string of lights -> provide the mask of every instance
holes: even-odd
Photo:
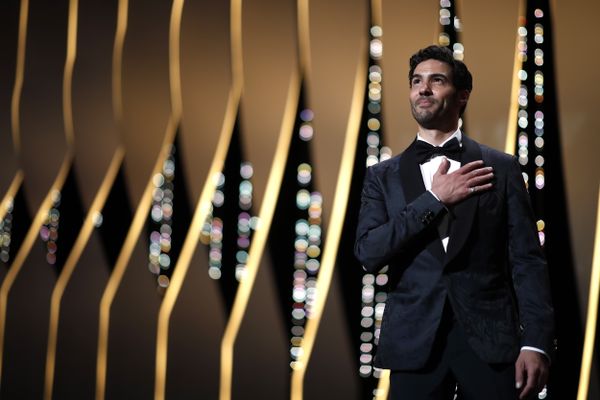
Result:
[[[163,164],[162,170],[153,176],[153,182],[154,188],[152,194],[153,199],[150,214],[152,227],[150,231],[149,240],[149,269],[157,278],[157,287],[160,292],[164,292],[169,285],[170,281],[168,272],[172,264],[171,256],[173,204],[174,194],[175,162],[174,158],[176,150],[174,145],[172,145],[167,158]]]
[[[251,214],[253,195],[253,185],[251,179],[254,172],[251,162],[242,162],[240,166],[240,175],[241,181],[239,187],[239,207],[240,211],[238,215],[237,230],[238,237],[236,242],[237,246],[236,258],[235,277],[238,282],[242,280],[245,275],[249,249],[251,241],[251,232],[256,229],[258,221],[257,217],[253,217]]]
[[[464,60],[465,50],[464,46],[460,40],[460,32],[462,32],[462,22],[457,14],[457,8],[456,1],[450,0],[440,0],[439,20],[440,28],[440,32],[438,38],[438,45],[450,48],[452,50],[454,59],[462,61]],[[463,130],[465,129],[464,118],[464,114],[459,120],[459,127]]]
[[[526,16],[521,18],[518,30],[519,41],[518,46],[518,54],[519,60],[522,64],[522,68],[517,73],[521,83],[518,98],[519,107],[517,124],[518,126],[517,153],[519,162],[523,167],[523,177],[530,193],[543,191],[546,181],[544,165],[545,164],[544,149],[545,142],[544,135],[545,116],[544,111],[544,52],[541,46],[544,42],[544,27],[543,23],[544,11],[540,8],[536,8],[533,12],[533,22],[528,24]],[[545,243],[545,231],[546,223],[542,217],[537,222],[537,226],[540,243],[543,247]],[[534,69],[533,77],[529,76],[528,69]],[[529,39],[533,32],[533,42]],[[529,182],[532,174],[534,182]],[[532,60],[529,55],[533,55]]]
[[[555,332],[554,352],[557,362],[552,365],[554,373],[550,378],[547,385],[538,395],[539,399],[574,398],[579,380],[579,370],[571,366],[580,364],[583,344],[582,322],[578,314],[571,311],[580,308],[577,298],[576,274],[570,240],[566,198],[566,188],[563,174],[559,114],[553,56],[553,36],[550,1],[546,0],[530,1],[524,0],[517,30],[516,74],[514,78],[518,84],[517,111],[516,119],[510,122],[516,125],[516,141],[514,149],[529,193],[536,222],[539,241],[546,255],[553,299],[558,299],[554,302]]]
[[[456,60],[464,60],[464,45],[459,40],[459,34],[462,30],[462,23],[457,15],[455,2],[450,0],[440,0],[439,21],[442,29],[441,30],[438,37],[438,44],[442,46],[449,47],[453,50],[453,55]]]
[[[0,221],[0,259],[3,263],[8,264],[10,257],[10,250],[12,235],[11,236],[12,229],[13,217],[14,199],[10,198],[5,202],[6,211],[5,215]]]
[[[462,30],[462,23],[457,14],[457,10],[456,1],[448,0],[440,0],[439,21],[441,28],[438,38],[438,44],[449,48],[452,50],[454,59],[462,61],[464,60],[464,46],[460,41],[460,33]],[[459,120],[459,127],[463,130],[465,129],[464,118],[464,114]],[[457,385],[455,389],[454,399],[457,399]]]
[[[519,106],[517,123],[518,127],[517,150],[518,160],[522,167],[522,175],[530,194],[536,196],[534,192],[543,190],[545,185],[544,158],[544,113],[543,109],[544,93],[544,74],[542,68],[544,64],[544,51],[539,47],[544,41],[544,28],[540,19],[544,17],[543,9],[536,8],[532,16],[526,15],[521,17],[518,29],[518,59],[521,63],[522,68],[516,73],[520,83],[518,102]],[[540,244],[545,246],[545,220],[538,213],[537,227]],[[546,386],[537,396],[541,399],[547,398],[548,393]],[[529,178],[533,169],[533,186]],[[533,77],[529,72],[534,70]],[[533,33],[533,41],[531,41],[531,33]],[[536,67],[531,64],[532,60]]]
[[[298,189],[296,195],[296,207],[299,213],[306,213],[304,218],[298,219],[295,224],[294,263],[291,315],[292,319],[290,352],[292,360],[290,366],[294,368],[302,350],[302,340],[304,336],[306,320],[312,316],[312,312],[316,298],[316,285],[320,264],[322,229],[321,230],[323,197],[319,191],[309,191],[313,180],[311,163],[305,161],[298,164],[296,180]],[[308,144],[314,136],[313,120],[315,115],[312,110],[305,108],[299,114],[301,122],[298,128],[298,136],[300,140]]]
[[[0,207],[3,207],[3,216],[0,220],[0,264],[4,264],[6,267],[10,267],[14,260],[15,253],[20,247],[27,233],[31,223],[31,218],[27,209],[23,186],[20,182],[21,178],[19,178],[18,189],[16,186],[14,191],[10,189],[6,195]]]
[[[238,282],[242,280],[245,274],[252,231],[256,229],[258,221],[257,217],[250,215],[253,203],[253,185],[251,180],[254,172],[252,164],[248,162],[241,162],[239,170],[240,179],[238,197],[237,234],[236,244],[237,248],[235,255],[235,278]],[[208,215],[201,232],[200,241],[209,247],[209,265],[208,274],[211,279],[220,280],[223,275],[223,254],[224,222],[222,218],[218,216],[226,201],[225,192],[226,179],[224,172],[218,172],[215,177],[216,188]]]
[[[55,190],[52,194],[52,205],[47,215],[43,224],[40,229],[40,236],[46,247],[46,260],[49,265],[55,265],[57,260],[57,252],[58,248],[57,244],[59,233],[60,217],[61,191]]]
[[[516,148],[518,160],[522,167],[522,175],[530,195],[534,198],[542,196],[546,182],[544,166],[545,162],[544,151],[545,144],[544,131],[545,120],[544,109],[544,52],[541,46],[544,42],[544,27],[543,23],[544,11],[540,8],[535,8],[532,16],[528,13],[520,18],[518,30],[518,60],[521,64],[521,69],[517,71],[517,77],[520,82],[518,101],[517,128],[518,132]],[[540,243],[543,248],[546,241],[544,213],[539,204],[536,204],[537,228]],[[538,399],[546,399],[549,394],[548,388],[544,387],[538,395]]]
[[[203,226],[200,238],[202,243],[209,246],[209,263],[208,274],[211,279],[217,280],[221,278],[222,274],[222,261],[223,257],[222,253],[223,245],[223,220],[213,214],[215,210],[223,206],[225,199],[224,193],[225,177],[222,172],[218,172],[215,176],[216,189],[213,195],[211,206],[207,218]]]
[[[245,278],[247,264],[253,231],[257,228],[258,218],[253,215],[253,194],[254,188],[252,180],[254,173],[253,164],[244,160],[242,139],[238,121],[232,131],[232,137],[222,169],[212,177],[215,188],[206,218],[200,231],[200,242],[207,247],[208,255],[208,267],[207,271],[209,278],[217,282],[224,300],[224,304],[227,310],[231,311],[236,296],[238,284]]]
[[[381,370],[373,367],[374,352],[378,342],[384,308],[387,297],[388,267],[386,266],[376,274],[364,274],[362,278],[361,303],[361,316],[360,320],[361,330],[360,338],[359,375],[363,378],[379,378]],[[390,148],[382,145],[382,69],[379,63],[383,55],[382,28],[374,23],[370,28],[369,64],[367,86],[367,101],[365,118],[367,131],[366,142],[366,156],[365,165],[368,167],[392,157],[392,152]]]

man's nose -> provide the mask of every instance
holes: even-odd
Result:
[[[432,94],[431,88],[429,84],[430,83],[423,81],[420,87],[419,93],[422,95],[428,95]]]

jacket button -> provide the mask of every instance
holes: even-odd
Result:
[[[432,221],[434,214],[431,210],[428,210],[428,211],[421,215],[421,222],[425,224],[428,224]]]

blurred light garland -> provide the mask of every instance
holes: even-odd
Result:
[[[526,6],[526,14],[520,17],[518,32],[517,56],[521,66],[516,77],[520,82],[518,97],[517,132],[516,154],[522,167],[522,175],[528,190],[533,200],[543,198],[544,189],[546,184],[545,169],[545,140],[544,67],[545,63],[543,45],[545,41],[544,34],[544,28],[545,14],[543,9]],[[544,211],[538,208],[536,212],[540,218],[536,223],[539,241],[542,247],[545,245],[545,239],[546,223],[543,217]],[[549,396],[548,388],[544,387],[536,397],[543,400]]]
[[[245,275],[252,231],[256,229],[258,217],[250,215],[253,203],[253,185],[251,181],[254,171],[251,162],[242,162],[239,169],[240,179],[238,199],[237,240],[237,250],[235,256],[236,263],[235,270],[235,277],[238,282],[242,280]],[[216,211],[223,207],[225,203],[225,193],[226,177],[221,171],[214,176],[216,189],[213,195],[212,203],[206,220],[202,228],[200,239],[202,243],[209,246],[209,265],[208,274],[211,279],[218,280],[222,279],[223,255],[224,221],[216,215]]]
[[[149,262],[148,266],[150,271],[157,276],[157,287],[160,292],[166,290],[170,283],[169,274],[172,264],[171,260],[172,226],[174,191],[175,165],[175,146],[171,145],[167,159],[164,162],[161,172],[154,175],[153,180],[154,188],[152,194],[153,199],[150,216],[154,226],[150,233],[149,254]]]
[[[46,260],[48,264],[55,265],[57,260],[57,254],[58,248],[57,243],[59,235],[60,216],[61,192],[55,189],[52,193],[52,205],[40,230],[40,237],[46,246]]]
[[[3,219],[0,220],[0,261],[7,264],[10,259],[10,248],[12,236],[11,235],[13,218],[14,198],[6,199],[5,205],[6,209],[6,213]]]
[[[292,320],[290,353],[292,359],[290,366],[294,368],[302,351],[302,341],[304,336],[306,320],[312,317],[312,313],[316,298],[316,289],[317,277],[320,267],[322,227],[322,209],[323,199],[321,193],[308,190],[311,185],[313,168],[307,161],[297,165],[297,178],[298,190],[296,194],[296,208],[302,212],[306,211],[306,218],[298,219],[295,224],[295,232],[296,236],[294,244],[295,251],[292,296],[293,303],[291,313]],[[299,138],[305,142],[309,142],[313,139],[314,133],[313,122],[314,112],[307,108],[300,112],[301,123],[298,132]]]
[[[462,30],[462,22],[456,14],[456,6],[452,0],[440,0],[439,21],[442,29],[438,37],[438,44],[442,46],[449,47],[452,49],[454,58],[458,60],[464,60],[464,46],[459,40],[458,35]]]
[[[253,193],[253,185],[251,181],[254,171],[251,162],[242,162],[240,166],[240,173],[241,181],[239,187],[239,203],[240,213],[238,214],[237,231],[238,236],[237,241],[235,276],[238,282],[244,278],[246,271],[246,267],[248,256],[248,251],[250,247],[252,230],[255,230],[258,222],[257,217],[252,217],[250,213],[252,207]]]
[[[545,164],[544,149],[545,144],[544,135],[545,116],[544,111],[544,52],[541,47],[544,42],[544,27],[543,23],[544,11],[540,8],[536,8],[532,15],[521,18],[518,30],[518,57],[523,67],[517,72],[517,77],[521,82],[518,99],[519,106],[517,123],[518,127],[517,154],[519,162],[525,169],[522,174],[529,191],[542,192],[546,184],[544,164]],[[540,244],[545,245],[545,234],[546,222],[541,219],[536,222]],[[527,73],[528,67],[535,71],[532,77]],[[530,175],[527,170],[534,171],[533,183]],[[527,17],[532,19],[531,23],[527,23]],[[533,41],[530,40],[533,32]]]
[[[378,343],[384,308],[387,297],[388,267],[386,266],[376,274],[364,274],[362,279],[361,302],[361,313],[360,358],[359,375],[364,378],[372,377],[379,378],[381,370],[373,367],[373,361],[375,349]],[[377,25],[372,25],[370,29],[369,63],[367,95],[368,101],[366,113],[366,126],[368,130],[366,142],[366,168],[392,157],[392,152],[390,148],[382,145],[382,90],[383,72],[379,62],[383,55],[382,28]]]
[[[221,267],[222,269],[223,227],[223,219],[214,216],[214,210],[223,206],[225,199],[223,190],[225,183],[225,177],[222,172],[218,172],[214,177],[215,189],[213,196],[212,203],[206,220],[203,226],[200,239],[202,243],[209,246],[209,263],[208,274],[211,279],[217,280],[221,278],[222,274]]]

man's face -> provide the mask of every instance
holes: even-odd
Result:
[[[452,82],[452,71],[450,65],[438,60],[431,59],[422,62],[416,66],[410,84],[410,97],[411,109],[413,116],[420,126],[427,129],[436,129],[445,130],[456,129],[461,109],[467,102],[470,93],[465,90],[457,91]]]

